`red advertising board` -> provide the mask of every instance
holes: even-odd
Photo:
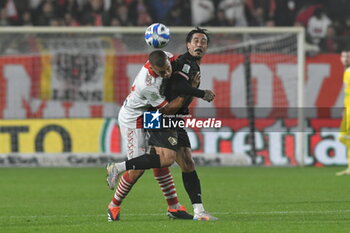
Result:
[[[94,71],[96,77],[72,86],[72,81],[62,80],[56,58],[41,55],[19,56],[0,56],[0,119],[63,118],[113,118],[129,92],[131,82],[146,59],[147,54],[133,55],[105,56],[96,62],[103,67]],[[256,108],[265,110],[256,120],[256,135],[257,149],[260,163],[268,165],[295,165],[297,122],[293,115],[289,115],[289,111],[297,106],[296,93],[297,71],[294,57],[278,54],[262,55],[256,54],[251,57],[254,97]],[[241,110],[245,108],[245,98],[243,56],[234,54],[208,54],[201,65],[202,75],[201,89],[213,89],[217,96],[212,104],[196,99],[192,104],[192,115],[197,117],[199,109],[210,109],[212,116],[223,120],[223,127],[212,132],[194,129],[190,136],[194,152],[209,153],[247,153],[250,149],[246,139],[248,122],[241,114]],[[342,105],[342,76],[343,68],[339,61],[339,54],[325,54],[306,58],[305,75],[305,105],[308,109],[306,137],[306,165],[331,165],[346,164],[346,149],[337,139],[337,133],[340,122],[340,116]],[[120,142],[108,141],[106,152],[120,153]],[[118,130],[114,129],[110,136],[117,138]],[[82,70],[71,69],[72,77]]]

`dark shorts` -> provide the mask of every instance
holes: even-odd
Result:
[[[178,138],[178,148],[182,147],[186,147],[191,148],[191,146],[189,138],[186,130],[182,128],[178,128],[177,130]]]
[[[148,145],[151,146],[155,146],[169,149],[174,150],[176,151],[178,148],[183,147],[191,147],[190,141],[187,133],[184,129],[180,128],[176,129],[165,129],[147,130],[147,137]]]

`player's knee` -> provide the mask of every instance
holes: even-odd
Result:
[[[193,159],[191,158],[186,158],[184,161],[183,166],[181,167],[183,172],[191,172],[195,170],[195,164]]]
[[[127,171],[131,180],[134,182],[135,182],[143,175],[144,171],[145,170],[131,170]]]
[[[161,167],[168,167],[172,165],[175,161],[176,154],[174,153],[176,152],[169,152],[165,154],[164,158],[164,162]]]

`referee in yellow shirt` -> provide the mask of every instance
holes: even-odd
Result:
[[[340,59],[345,69],[343,77],[344,89],[344,108],[343,117],[340,128],[340,133],[339,140],[345,145],[347,149],[348,163],[348,168],[335,174],[338,176],[345,175],[350,175],[350,52],[345,52],[344,50],[341,54],[341,58]]]

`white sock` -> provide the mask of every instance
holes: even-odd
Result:
[[[192,205],[194,210],[194,214],[198,214],[205,211],[202,203],[197,203]]]
[[[126,162],[124,161],[125,162],[116,163],[115,165],[119,172],[124,172],[126,169]]]

